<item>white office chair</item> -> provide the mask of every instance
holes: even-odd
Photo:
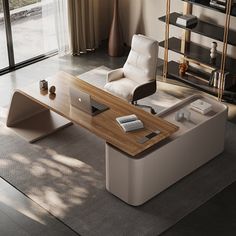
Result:
[[[158,42],[145,36],[141,35],[134,35],[132,39],[131,49],[126,62],[123,67],[109,72],[107,78],[107,82],[104,88],[109,92],[118,96],[128,101],[135,105],[143,107],[147,107],[151,109],[151,113],[155,114],[154,109],[150,106],[137,104],[137,101],[143,98],[151,95],[156,92],[156,75],[158,52]]]

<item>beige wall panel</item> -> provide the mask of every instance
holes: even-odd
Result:
[[[164,40],[165,27],[164,23],[159,21],[158,17],[165,15],[165,8],[166,0],[119,0],[120,15],[122,28],[124,36],[124,40],[129,46],[131,41],[132,35],[135,33],[142,33],[146,35],[154,38],[160,41]],[[194,5],[193,8],[193,13],[199,17],[209,22],[218,23],[216,24],[224,25],[225,16],[221,13]],[[191,39],[194,41],[209,47],[213,40],[197,34],[192,34]],[[183,2],[179,0],[171,0],[171,11],[182,12],[183,10]],[[181,37],[181,30],[176,27],[170,26],[170,36]],[[229,46],[228,51],[232,56],[236,57],[236,48]],[[236,17],[231,17],[231,28],[236,29]],[[222,48],[222,43],[218,41],[218,49],[221,50]],[[160,49],[160,57],[163,58],[163,50]],[[177,60],[176,59],[176,54],[173,59]],[[112,7],[112,0],[110,6]]]

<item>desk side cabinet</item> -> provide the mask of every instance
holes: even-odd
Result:
[[[225,128],[227,117],[227,107],[223,104],[218,102],[213,99],[197,95],[193,95],[161,113],[160,116],[168,121],[177,125],[181,128],[173,135],[160,145],[148,150],[140,156],[133,158],[120,151],[108,143],[106,143],[106,186],[107,190],[130,205],[137,206],[144,203],[184,177],[219,154],[224,150]],[[198,99],[201,99],[211,104],[213,109],[205,115],[203,115],[191,109],[189,104]],[[185,109],[191,111],[191,116],[190,120],[186,120],[179,122],[175,120],[175,114],[181,109]]]

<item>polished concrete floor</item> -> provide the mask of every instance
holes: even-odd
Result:
[[[41,235],[61,236],[67,235],[68,236],[74,236],[79,235],[65,225],[60,221],[55,218],[42,208],[19,191],[2,179],[0,177],[0,236],[43,236]]]
[[[0,235],[75,235],[77,234],[61,222],[49,214],[43,209],[9,184],[0,178]],[[62,57],[55,56],[46,60],[37,63],[13,72],[0,76],[0,107],[7,106],[9,105],[12,93],[15,89],[40,80],[56,73],[57,71],[62,70],[75,75],[81,74],[94,68],[103,65],[112,68],[117,68],[123,65],[123,64],[127,57],[113,58],[108,56],[104,50],[98,50],[98,51],[77,57],[66,56]],[[167,235],[197,235],[193,232],[189,231],[199,218],[194,218],[190,218],[181,225],[173,226]],[[230,120],[235,120],[235,106],[230,104]],[[205,229],[199,225],[198,235],[207,235]],[[227,223],[222,216],[222,223]],[[182,227],[180,231],[179,227]]]
[[[65,235],[70,236],[79,235],[60,221],[55,218],[45,210],[38,205],[8,183],[0,178],[0,236],[16,236],[26,235],[30,236],[34,235],[38,236],[45,235],[56,236]],[[66,56],[62,57],[55,56],[37,63],[7,74],[0,76],[0,107],[6,107],[9,105],[13,91],[16,89],[38,81],[52,75],[61,70],[69,73],[75,75],[81,74],[92,69],[102,65],[112,68],[116,68],[122,66],[127,57],[113,58],[109,57],[104,50],[93,52],[77,57]]]

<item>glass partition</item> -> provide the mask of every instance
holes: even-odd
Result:
[[[27,60],[47,53],[58,49],[56,34],[55,23],[55,17],[54,0],[11,0],[9,2],[12,34],[15,62],[16,64]]]
[[[5,68],[9,66],[8,53],[7,48],[6,31],[4,17],[3,8],[3,4],[2,0],[0,0],[0,70]]]

